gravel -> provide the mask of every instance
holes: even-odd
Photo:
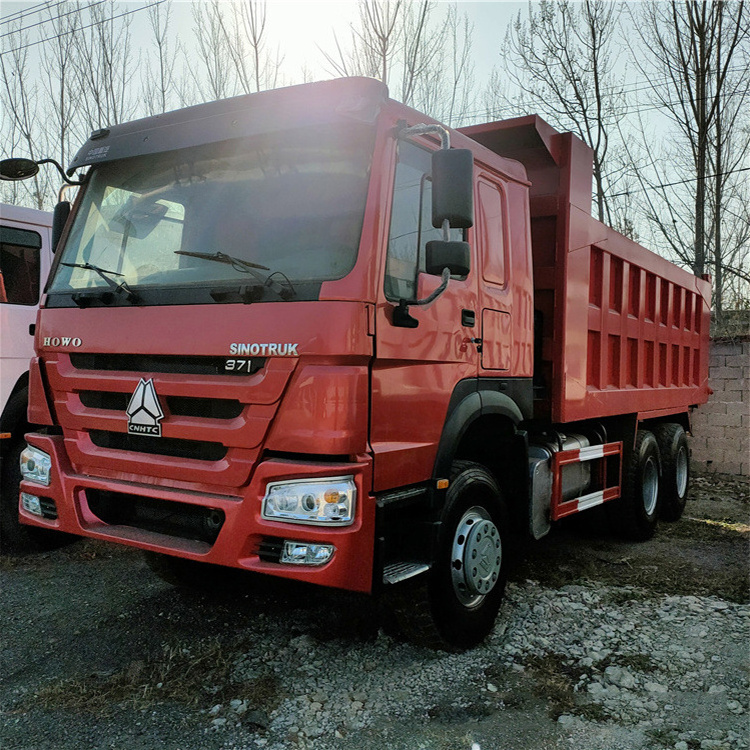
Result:
[[[748,604],[748,483],[697,479],[689,517],[662,528],[653,541],[636,546],[563,528],[532,548],[513,576],[494,633],[481,647],[461,654],[436,653],[394,640],[378,628],[378,612],[368,599],[306,587],[274,587],[251,594],[231,590],[216,596],[178,592],[151,575],[136,551],[85,540],[64,550],[0,562],[0,634],[0,746],[5,750],[256,750],[622,750],[744,750],[750,735],[750,608]]]
[[[603,721],[634,729],[636,735],[661,738],[664,747],[747,748],[749,684],[745,661],[750,640],[750,608],[711,597],[680,596],[650,597],[637,588],[622,589],[593,585],[574,585],[552,590],[528,581],[510,587],[497,629],[483,646],[463,654],[435,654],[396,642],[381,633],[373,643],[351,648],[343,641],[322,642],[304,633],[280,646],[275,622],[264,622],[258,630],[255,650],[240,656],[233,667],[239,683],[271,671],[280,678],[288,695],[268,716],[267,733],[245,746],[278,750],[287,748],[292,737],[298,747],[342,748],[342,740],[368,728],[380,735],[389,724],[421,724],[446,715],[480,716],[504,711],[508,694],[497,686],[527,672],[535,673],[540,659],[551,659],[569,675],[573,675],[573,712],[560,714],[556,722],[574,735],[590,734],[592,722],[586,718],[594,706]],[[211,708],[212,730],[241,726],[246,706],[238,700]],[[698,707],[706,719],[701,725],[693,715]]]

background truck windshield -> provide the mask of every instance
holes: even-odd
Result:
[[[354,267],[363,220],[373,142],[373,131],[350,124],[345,128],[310,129],[238,140],[104,164],[94,169],[49,291],[51,300],[87,292],[94,294],[124,284],[138,295],[109,295],[111,304],[134,300],[155,304],[237,301],[231,289],[253,289],[253,300],[316,299],[321,282],[343,277]]]

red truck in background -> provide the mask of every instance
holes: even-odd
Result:
[[[45,428],[27,436],[19,510],[24,523],[139,547],[162,576],[187,583],[208,563],[382,596],[406,636],[434,647],[469,648],[490,633],[502,598],[509,546],[514,535],[545,536],[552,522],[604,503],[620,529],[634,539],[649,539],[659,518],[677,520],[687,498],[689,412],[706,398],[710,283],[693,276],[591,218],[592,153],[580,140],[532,116],[450,131],[389,97],[385,86],[370,79],[339,79],[214,102],[93,132],[67,171],[87,170],[61,239],[36,326],[36,356],[31,365],[29,419]]]

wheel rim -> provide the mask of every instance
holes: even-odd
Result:
[[[454,591],[459,601],[466,607],[477,607],[497,584],[502,566],[502,545],[499,531],[486,509],[476,506],[466,511],[457,526],[452,545],[451,572]]]
[[[658,476],[658,468],[656,460],[653,456],[649,456],[644,465],[643,473],[642,492],[643,503],[646,514],[650,516],[654,513],[657,504],[659,477]]]
[[[681,446],[677,454],[675,463],[676,479],[676,484],[677,494],[680,499],[684,497],[687,491],[688,479],[688,459],[686,447]]]

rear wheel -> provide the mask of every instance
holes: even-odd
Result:
[[[438,544],[437,557],[425,579],[416,584],[404,584],[394,592],[391,602],[393,613],[403,634],[413,642],[430,647],[452,650],[469,648],[478,644],[491,632],[503,597],[505,584],[508,518],[499,487],[490,472],[480,465],[467,462],[456,462],[447,494]]]
[[[658,443],[653,433],[639,429],[632,453],[624,468],[623,475],[622,497],[609,506],[610,516],[619,534],[636,541],[644,541],[650,539],[655,533],[659,514],[661,465]]]
[[[673,423],[659,425],[654,432],[659,446],[662,463],[662,481],[660,489],[660,516],[663,520],[671,522],[676,521],[683,515],[688,496],[690,472],[689,461],[689,448],[686,434],[681,425]]]

